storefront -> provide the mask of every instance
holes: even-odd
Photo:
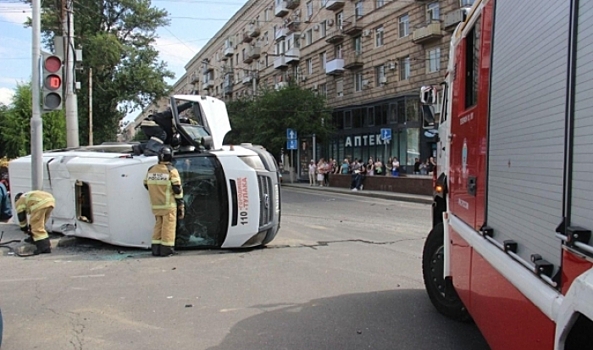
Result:
[[[408,95],[376,102],[365,105],[351,106],[333,111],[333,117],[336,131],[332,139],[321,145],[318,154],[323,157],[337,159],[340,163],[345,157],[350,160],[357,159],[367,161],[371,156],[375,160],[379,159],[384,162],[392,157],[397,157],[401,165],[401,172],[413,173],[413,166],[417,157],[422,161],[433,155],[433,150],[436,145],[436,134],[426,132],[421,127],[421,117],[419,111],[419,100],[417,95],[412,96]],[[392,140],[381,140],[381,129],[391,129]]]

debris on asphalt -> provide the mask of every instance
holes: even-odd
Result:
[[[190,308],[193,307],[193,304],[186,304],[185,306],[186,308]]]

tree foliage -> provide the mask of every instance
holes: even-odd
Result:
[[[225,139],[225,144],[238,144],[244,142],[262,145],[274,154],[279,154],[281,148],[286,148],[286,129],[291,128],[296,130],[300,136],[315,134],[317,138],[321,141],[331,133],[331,115],[326,105],[326,99],[313,91],[301,88],[294,83],[285,88],[278,90],[266,89],[260,94],[251,99],[241,99],[227,103],[232,130]]]
[[[12,104],[8,106],[0,105],[0,150],[2,150],[0,157],[6,156],[10,159],[30,154],[31,141],[30,122],[32,114],[32,96],[31,83],[16,86],[15,93]],[[66,134],[65,115],[64,111],[54,111],[54,112],[42,114],[43,126],[43,145],[44,150],[62,148],[66,146]]]
[[[175,77],[165,63],[158,58],[158,52],[154,47],[156,36],[156,29],[169,24],[168,14],[165,10],[152,7],[150,0],[66,0],[73,7],[75,43],[83,52],[83,71],[77,71],[77,81],[81,81],[81,88],[78,92],[78,103],[80,138],[80,144],[86,144],[88,139],[88,95],[89,68],[93,68],[93,134],[95,143],[115,140],[120,119],[136,108],[143,108],[150,103],[168,94],[170,90],[164,79]],[[53,37],[63,35],[61,0],[42,0],[42,29],[45,46],[53,49]],[[29,3],[32,0],[22,0]]]

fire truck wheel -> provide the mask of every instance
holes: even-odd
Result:
[[[442,223],[435,226],[429,234],[425,242],[423,251],[422,264],[423,276],[426,290],[432,303],[440,313],[454,320],[465,322],[471,321],[471,318],[461,300],[454,289],[452,285],[447,286],[447,281],[443,278],[444,262],[444,231]]]

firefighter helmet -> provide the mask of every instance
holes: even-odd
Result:
[[[171,162],[173,157],[172,151],[170,147],[166,146],[164,147],[163,147],[159,155],[159,161],[164,162]]]

